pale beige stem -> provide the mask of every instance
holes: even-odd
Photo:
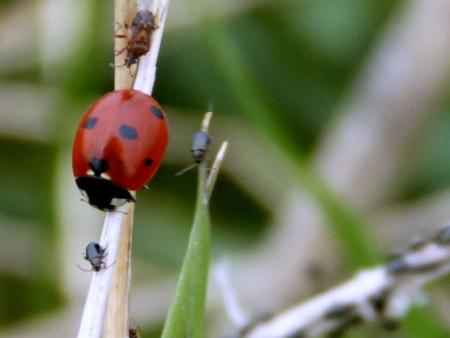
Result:
[[[119,55],[115,55],[114,69],[114,90],[127,89],[131,88],[133,82],[133,78],[131,70],[128,67],[124,66],[126,54],[126,50],[123,49],[127,46],[128,39],[124,38],[115,38],[114,41],[115,54],[119,51],[123,51]],[[116,30],[115,34],[126,35],[126,24],[129,24],[129,18],[135,11],[135,1],[131,0],[115,0],[115,10],[114,14],[115,20],[114,26]]]

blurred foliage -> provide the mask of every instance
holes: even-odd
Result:
[[[438,114],[432,119],[430,127],[423,137],[420,141],[420,145],[416,154],[414,154],[416,166],[412,168],[410,173],[407,178],[405,184],[405,188],[402,195],[403,199],[413,200],[427,194],[445,187],[450,186],[450,157],[444,156],[450,147],[450,138],[447,136],[450,135],[450,103],[446,103],[447,111],[443,114]]]
[[[136,248],[135,254],[143,257],[150,258],[160,264],[166,265],[177,270],[181,265],[191,227],[191,221],[195,199],[195,170],[176,178],[173,174],[179,170],[180,166],[163,165],[157,176],[152,182],[150,193],[142,192],[139,196],[139,200],[147,208],[136,208],[136,212],[134,244]],[[241,191],[226,175],[222,175],[218,181],[212,198],[211,213],[215,216],[212,243],[213,254],[219,255],[225,251],[233,251],[248,247],[257,241],[261,233],[265,228],[265,224],[269,216],[245,191]],[[173,207],[177,205],[177,213],[173,212]],[[176,191],[176,195],[170,192]],[[233,195],[233,199],[228,198]]]
[[[270,112],[283,136],[305,158],[309,157],[337,106],[383,30],[386,21],[402,1],[317,0],[308,1],[263,2],[229,17],[200,20],[191,26],[168,30],[163,40],[154,95],[166,107],[170,118],[171,108],[188,116],[200,117],[209,101],[213,100],[216,114],[233,117],[247,124],[257,124],[244,108],[242,100],[253,95]],[[58,88],[60,95],[54,98],[58,109],[50,113],[57,121],[47,138],[37,141],[22,134],[14,138],[7,134],[0,134],[0,171],[1,175],[0,206],[1,219],[17,219],[31,221],[39,235],[38,251],[31,258],[35,269],[25,277],[0,273],[0,325],[6,326],[64,306],[57,266],[62,260],[58,251],[59,226],[56,222],[56,210],[60,205],[55,196],[55,175],[63,160],[58,154],[70,151],[72,137],[79,119],[91,101],[113,87],[112,54],[113,20],[111,2],[89,1],[89,14],[80,25],[80,30],[88,32],[77,50],[67,58],[49,66],[38,58],[21,67],[0,70],[1,91],[7,91],[9,83],[24,83],[43,88]],[[174,271],[178,270],[185,250],[194,207],[195,181],[191,172],[175,180],[173,174],[186,163],[170,163],[166,162],[151,185],[151,193],[140,193],[137,211],[134,244],[136,256]],[[224,175],[219,179],[212,202],[213,248],[215,252],[242,250],[257,242],[267,228],[272,213],[257,202],[257,198],[243,188],[231,177]],[[450,99],[437,108],[436,117],[422,140],[415,167],[411,168],[402,183],[398,201],[415,199],[448,186],[450,182],[450,160],[446,156],[450,132]],[[240,83],[232,83],[218,63],[217,52],[224,37],[221,32],[225,32],[239,51],[241,59],[225,59],[231,66],[246,72],[243,76],[258,86],[248,89]],[[16,6],[18,2],[1,1],[2,12]],[[6,231],[15,226],[14,222],[4,222],[0,227]],[[35,28],[33,39],[39,41],[40,27]],[[211,19],[219,29],[211,29]]]

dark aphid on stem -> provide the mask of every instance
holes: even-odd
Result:
[[[211,143],[211,139],[207,133],[203,131],[198,131],[194,136],[192,141],[191,152],[193,159],[196,164],[200,164],[204,159],[206,155],[208,148]]]
[[[91,270],[87,270],[80,267],[80,269],[84,270],[85,271],[93,271],[97,272],[101,270],[102,269],[106,269],[106,265],[103,259],[106,255],[105,251],[107,250],[103,248],[98,243],[94,242],[90,242],[87,246],[86,249],[84,259],[88,260],[93,268]]]
[[[436,242],[441,245],[446,245],[450,244],[450,226],[447,226],[445,227],[439,231],[435,238]]]
[[[206,131],[198,131],[194,136],[192,140],[191,151],[192,156],[194,160],[194,163],[176,174],[178,176],[191,169],[196,165],[203,162],[207,154],[208,148],[211,143],[211,139]]]
[[[116,52],[116,56],[122,54],[126,49],[127,53],[124,64],[128,67],[138,62],[139,57],[145,54],[150,50],[153,32],[159,27],[157,23],[157,16],[148,10],[139,10],[134,18],[130,27],[126,24],[127,34],[121,34],[115,35],[115,37],[122,38],[127,38],[128,40],[127,46]]]

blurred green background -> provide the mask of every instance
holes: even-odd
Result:
[[[388,103],[416,98],[419,103],[412,108],[425,113],[405,113],[388,135],[406,133],[402,146],[385,147],[386,155],[366,153],[392,163],[396,169],[377,181],[377,188],[386,191],[366,200],[353,197],[352,192],[329,184],[329,173],[340,168],[321,168],[325,144],[339,155],[343,168],[352,163],[352,150],[334,149],[327,141],[340,128],[353,101],[364,100],[370,91],[371,71],[387,71],[376,65],[390,49],[381,42],[397,32],[390,28],[408,16],[410,7],[420,6],[410,1],[351,0],[197,2],[172,1],[161,49],[154,95],[167,112],[172,138],[166,159],[148,191],[139,193],[136,213],[133,278],[137,296],[132,297],[132,316],[147,337],[158,336],[185,249],[194,210],[195,170],[177,178],[173,173],[190,164],[189,144],[209,103],[213,101],[215,114],[212,123],[213,148],[210,158],[223,140],[230,140],[230,149],[212,199],[213,255],[216,261],[228,256],[231,261],[245,261],[259,270],[232,273],[238,284],[257,287],[241,301],[250,316],[281,309],[347,278],[357,266],[373,264],[389,250],[406,244],[416,236],[432,234],[450,217],[448,209],[450,176],[450,85],[449,54],[433,63],[437,69],[419,69],[416,80],[420,84],[422,74],[436,74],[424,82],[425,92],[413,89],[393,99],[386,94]],[[81,254],[88,242],[99,238],[103,214],[82,203],[71,173],[70,153],[73,136],[82,115],[92,101],[113,88],[113,3],[95,0],[51,0],[43,1],[0,1],[2,34],[0,60],[0,337],[59,337],[62,332],[75,333],[90,275],[78,270],[74,264],[84,264]],[[261,302],[261,293],[273,265],[282,270],[284,261],[268,254],[279,244],[286,260],[308,247],[314,249],[292,272],[299,284],[267,299]],[[426,333],[417,333],[417,337],[448,336],[449,309],[448,288],[438,284],[431,289],[430,313],[436,314]],[[296,209],[292,193],[304,187],[323,212],[325,228],[317,229],[314,223],[302,222],[301,231],[292,229]],[[220,327],[221,309],[217,294],[211,305],[210,337],[233,330],[231,325]],[[407,330],[392,334],[373,328],[352,331],[362,336],[414,336]],[[396,69],[408,63],[407,52],[385,80],[387,91],[397,84]],[[378,175],[376,167],[359,173],[354,188]],[[287,248],[282,240],[292,230],[297,244]],[[379,102],[380,109],[394,116],[400,110]],[[394,44],[408,38],[408,25],[403,25],[405,31]],[[421,56],[434,60],[434,47]],[[376,115],[363,123],[378,123]]]

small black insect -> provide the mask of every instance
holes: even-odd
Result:
[[[208,148],[211,143],[211,139],[207,133],[208,132],[202,131],[198,131],[194,136],[192,141],[191,152],[193,159],[196,164],[200,164],[204,159],[206,155]]]
[[[85,271],[93,271],[97,272],[101,270],[101,269],[105,269],[107,268],[105,263],[103,259],[106,255],[105,251],[107,250],[103,248],[98,243],[94,242],[91,242],[87,245],[84,258],[85,259],[89,261],[92,267],[92,269],[88,270],[83,268],[79,266],[79,268]]]
[[[194,163],[176,174],[178,176],[191,169],[196,165],[203,162],[207,154],[208,148],[211,143],[211,139],[206,131],[198,131],[194,136],[192,140],[191,149],[190,151],[194,160]]]
[[[440,230],[435,239],[437,243],[441,244],[442,245],[446,245],[450,244],[450,226],[447,226]]]
[[[408,264],[403,257],[399,257],[393,259],[389,261],[388,262],[386,266],[386,271],[390,274],[398,274],[405,273],[409,271],[411,271],[411,267]]]

